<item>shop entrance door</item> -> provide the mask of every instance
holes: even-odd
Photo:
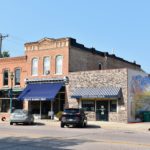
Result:
[[[96,120],[104,121],[108,121],[108,101],[96,101]]]

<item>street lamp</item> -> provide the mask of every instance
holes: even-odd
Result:
[[[10,113],[12,113],[12,102],[13,90],[12,91],[13,84],[13,80],[14,76],[13,72],[10,72],[11,85],[10,92]]]

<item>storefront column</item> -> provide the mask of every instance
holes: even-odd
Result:
[[[53,107],[53,101],[51,99],[51,120],[53,120],[53,114],[54,116]]]
[[[96,105],[97,101],[95,99],[95,115],[96,113],[96,109],[97,109]]]
[[[82,108],[82,103],[81,99],[78,100],[79,104],[79,108]]]
[[[24,101],[23,104],[23,109],[25,110],[29,110],[29,101]]]
[[[0,99],[0,113],[2,110],[2,99]]]
[[[58,111],[60,111],[60,95],[59,93],[58,100]]]
[[[40,100],[40,119],[42,119],[42,102]]]

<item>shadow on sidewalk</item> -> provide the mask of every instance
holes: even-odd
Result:
[[[88,124],[86,128],[100,128],[102,127],[98,125],[94,125],[90,124],[89,126]]]
[[[71,126],[72,125],[68,126],[68,128],[75,128],[80,129],[80,128],[84,129],[88,129],[101,128],[101,126],[97,125],[88,125],[85,127],[83,127]],[[65,127],[67,128],[67,126]]]
[[[46,124],[44,123],[38,122],[34,122],[33,126],[34,125],[39,126],[44,126]]]
[[[34,122],[33,124],[27,124],[19,123],[15,123],[12,125],[19,126],[44,126],[46,124],[38,122]]]

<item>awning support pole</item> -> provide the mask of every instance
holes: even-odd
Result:
[[[51,99],[51,120],[53,120],[53,101]]]
[[[40,102],[40,120],[42,118],[41,109],[42,108],[41,103],[41,99]]]

